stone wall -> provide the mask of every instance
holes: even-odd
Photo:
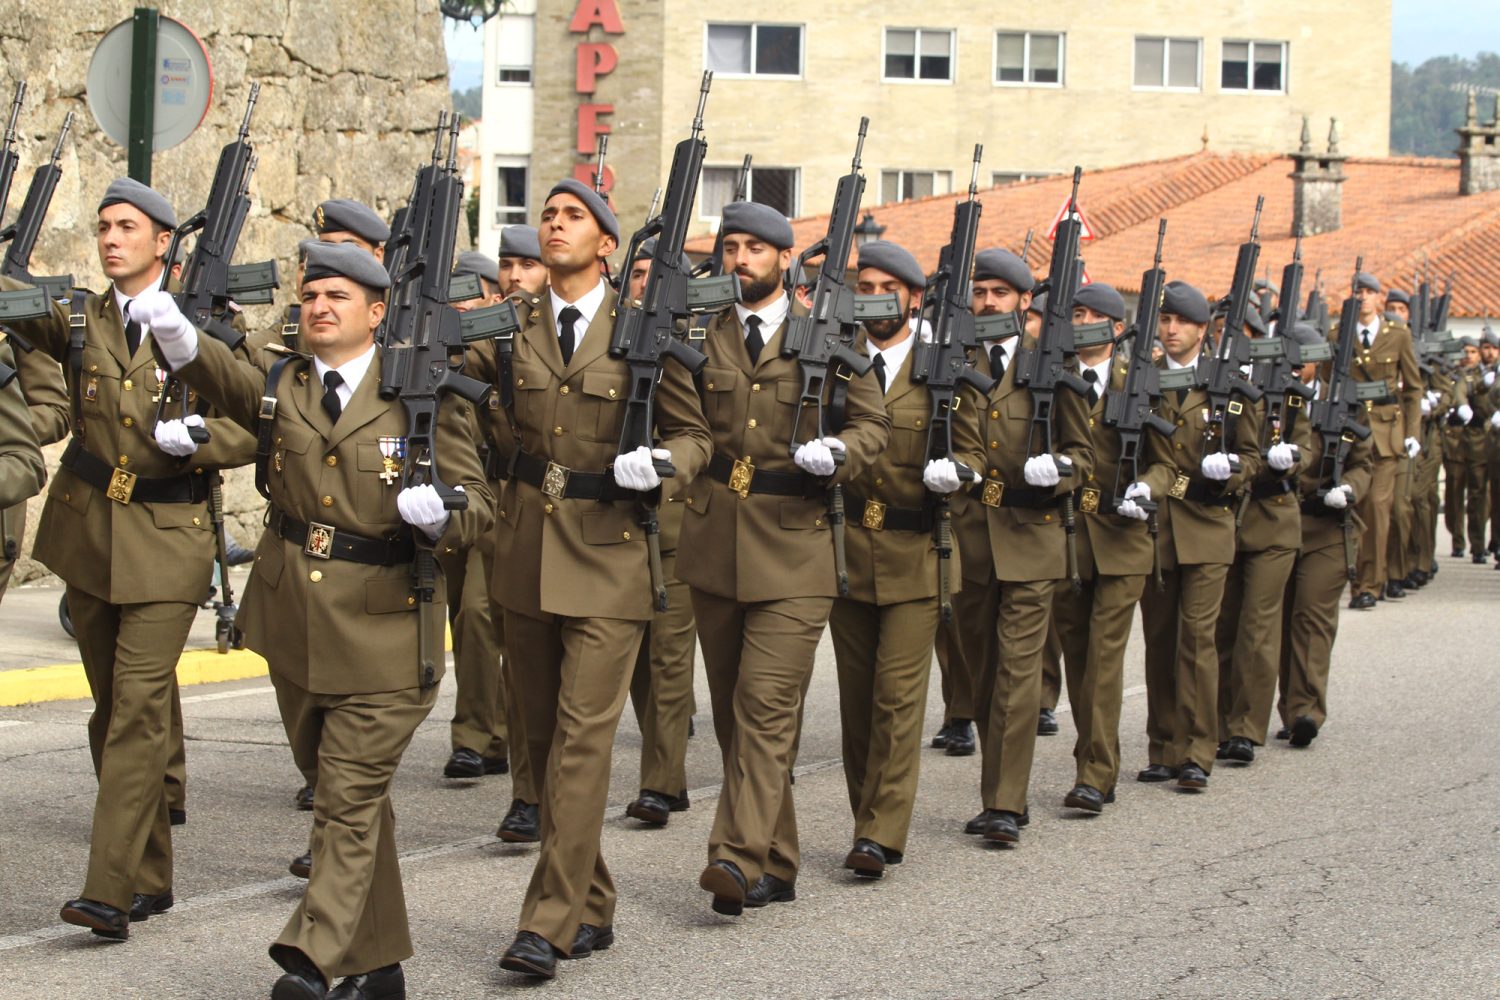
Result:
[[[414,170],[431,149],[437,116],[450,102],[441,17],[436,0],[181,0],[161,3],[161,14],[182,21],[203,40],[213,66],[214,94],[204,122],[183,144],[155,155],[152,184],[173,201],[181,219],[203,207],[220,148],[232,139],[241,119],[251,82],[262,84],[251,133],[260,161],[251,189],[253,207],[235,258],[241,262],[277,257],[284,282],[277,301],[290,302],[296,243],[310,234],[311,213],[321,200],[334,196],[357,198],[389,218],[410,190]],[[49,152],[66,111],[76,112],[75,125],[62,157],[63,172],[34,261],[35,273],[71,273],[88,288],[103,289],[92,232],[97,203],[109,181],[126,172],[126,151],[105,136],[89,113],[85,92],[87,70],[94,48],[109,28],[132,15],[135,0],[101,0],[88,4],[61,4],[51,0],[8,0],[0,25],[0,91],[7,107],[17,79],[27,80],[28,92],[18,131],[21,162],[6,221],[18,210],[32,170]],[[231,474],[225,498],[234,532],[243,544],[252,545],[259,534],[262,503],[248,468]],[[16,582],[37,582],[47,571],[23,555]],[[247,311],[254,330],[276,322],[277,309],[262,307]],[[28,520],[33,530],[41,508],[35,500]]]

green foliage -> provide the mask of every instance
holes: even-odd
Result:
[[[453,109],[467,120],[475,120],[480,118],[482,114],[482,86],[477,86],[461,91],[456,89],[452,90],[451,95]]]
[[[480,200],[477,188],[467,198],[464,208],[465,216],[471,245],[477,245],[479,229]]]
[[[1463,123],[1467,99],[1465,88],[1478,87],[1479,119],[1484,122],[1492,120],[1495,108],[1494,89],[1500,89],[1500,55],[1483,51],[1473,59],[1451,56],[1430,58],[1414,69],[1403,63],[1392,63],[1392,77],[1390,146],[1392,155],[1452,157],[1457,146],[1456,128]]]

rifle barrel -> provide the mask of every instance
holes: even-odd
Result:
[[[1158,234],[1154,257],[1153,269],[1159,269],[1161,266],[1164,237],[1167,226],[1167,222],[1166,218],[1160,218],[1159,223]]]
[[[713,74],[712,70],[705,70],[700,85],[700,91],[698,103],[692,126],[692,136],[695,140],[701,133],[703,126],[703,118],[706,106],[706,101],[710,90]]]
[[[1264,206],[1264,195],[1258,195],[1257,200],[1256,207],[1250,235],[1250,242],[1258,242],[1258,230]]]
[[[248,138],[251,119],[260,89],[259,82],[251,84],[246,110],[239,131],[239,139],[242,141]]]
[[[63,146],[71,128],[75,116],[73,111],[68,111],[66,115],[51,157],[51,161],[54,166],[59,162],[61,157]]]
[[[5,144],[8,146],[14,142],[16,137],[16,130],[27,87],[26,80],[19,80],[17,83],[10,115],[4,138]]]
[[[976,200],[977,194],[977,187],[983,150],[983,144],[976,144],[974,151],[971,176],[971,180],[968,193],[970,202]]]
[[[861,169],[862,153],[870,118],[862,116],[860,120],[856,149],[852,162],[851,171],[856,173]]]

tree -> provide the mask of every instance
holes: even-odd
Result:
[[[455,89],[451,92],[453,110],[469,120],[474,120],[480,118],[482,114],[482,86],[476,86],[462,91]]]
[[[1468,92],[1472,88],[1480,93],[1480,119],[1487,122],[1494,108],[1493,94],[1500,89],[1500,55],[1484,52],[1472,59],[1451,56],[1430,58],[1414,69],[1403,63],[1392,63],[1391,152],[1395,155],[1453,157],[1458,140],[1453,130],[1463,124]]]

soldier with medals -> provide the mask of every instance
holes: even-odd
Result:
[[[1465,336],[1459,339],[1462,349],[1454,379],[1452,404],[1442,416],[1445,484],[1444,510],[1446,527],[1452,539],[1452,556],[1458,558],[1465,556],[1465,538],[1473,551],[1482,552],[1484,537],[1484,515],[1486,487],[1482,434],[1470,428],[1475,414],[1472,404],[1485,390],[1478,338]]]

